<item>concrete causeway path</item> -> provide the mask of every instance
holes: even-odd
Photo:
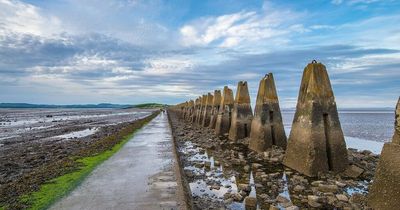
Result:
[[[180,185],[177,181],[177,170],[176,160],[173,147],[172,136],[167,114],[162,113],[139,131],[115,154],[109,159],[100,165],[84,180],[82,184],[65,197],[53,205],[50,209],[57,210],[61,209],[80,210],[88,210],[119,209],[117,210],[132,209],[142,210],[151,209],[184,209],[184,207],[179,207],[179,203],[183,203],[183,195]]]

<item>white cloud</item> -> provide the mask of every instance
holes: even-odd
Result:
[[[165,57],[163,58],[158,58],[148,59],[144,61],[145,65],[145,67],[143,73],[145,75],[161,75],[159,76],[166,75],[176,73],[186,73],[193,68],[194,64],[193,61],[188,59],[189,58],[175,57]]]
[[[61,22],[57,17],[43,14],[40,9],[32,5],[24,3],[19,1],[13,0],[0,0],[0,35],[15,34],[27,34],[45,37],[47,38],[57,36],[61,31]]]
[[[269,41],[268,44],[271,45],[285,43],[285,41],[281,41],[291,34],[289,32],[298,33],[309,32],[303,25],[293,23],[296,17],[301,16],[287,9],[276,9],[273,5],[266,3],[261,11],[245,11],[213,17],[201,18],[194,21],[181,27],[180,31],[182,39],[182,43],[186,46],[218,46],[224,48],[241,47],[255,45],[261,41]],[[279,42],[274,40],[274,39],[279,40]]]

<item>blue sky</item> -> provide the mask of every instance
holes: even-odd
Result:
[[[251,96],[254,104],[259,81],[266,73],[272,72],[276,81],[281,107],[295,107],[303,68],[314,58],[327,66],[337,103],[340,108],[355,107],[394,107],[400,93],[400,0],[345,0],[261,1],[217,0],[203,1],[169,0],[68,0],[36,1],[0,0],[0,102],[16,102],[60,104],[109,102],[116,103],[134,103],[151,102],[178,103],[228,85],[235,90],[238,80],[248,80]]]

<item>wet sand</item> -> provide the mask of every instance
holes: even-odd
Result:
[[[182,205],[183,198],[175,171],[177,166],[175,160],[171,131],[166,114],[161,114],[140,130],[116,154],[99,166],[84,180],[82,184],[61,200],[53,205],[50,209],[56,210],[61,209],[141,209],[185,209]]]

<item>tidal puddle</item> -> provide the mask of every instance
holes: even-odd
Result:
[[[222,163],[215,159],[213,156],[209,155],[207,151],[202,148],[195,145],[191,142],[187,141],[184,144],[183,148],[180,148],[180,152],[185,155],[188,164],[184,168],[186,174],[190,174],[189,176],[193,178],[189,183],[189,186],[193,197],[201,197],[205,199],[210,199],[221,203],[227,200],[226,196],[234,197],[226,205],[227,208],[236,210],[245,209],[245,203],[243,200],[245,196],[256,197],[256,187],[253,174],[250,170],[245,179],[239,182],[235,175],[238,171],[232,171],[226,172],[223,168]],[[243,194],[240,188],[239,190],[239,185],[245,186],[247,193]]]
[[[50,138],[58,138],[67,139],[80,138],[85,137],[91,135],[92,135],[98,131],[100,129],[96,128],[90,128],[83,130],[79,131],[75,131],[70,133],[65,134],[52,137]]]

